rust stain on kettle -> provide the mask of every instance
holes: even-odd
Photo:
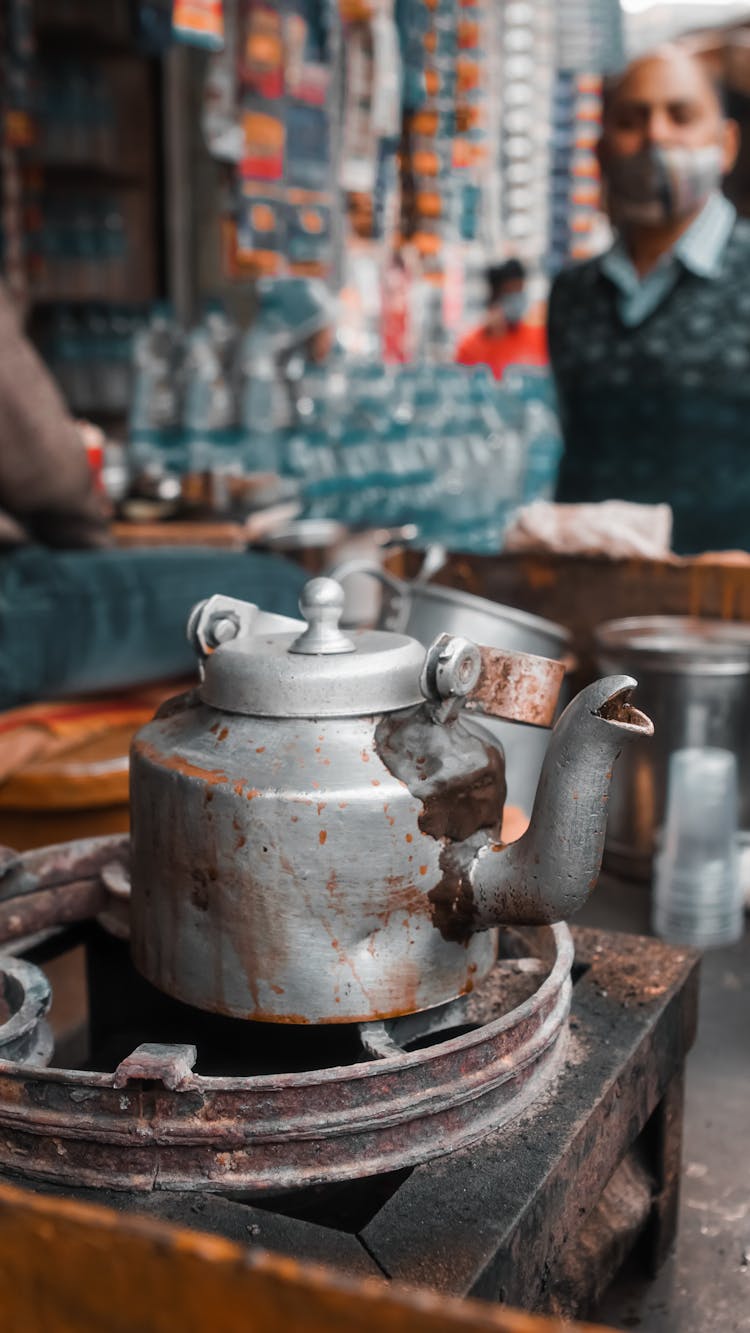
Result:
[[[565,665],[562,661],[519,652],[510,652],[481,646],[481,670],[478,682],[465,704],[467,712],[477,712],[495,717],[513,720],[541,727],[550,727],[553,723],[560,691],[565,674]]]
[[[465,845],[486,831],[499,837],[507,790],[503,750],[477,736],[458,718],[446,724],[436,724],[428,707],[422,705],[383,720],[376,730],[376,752],[392,774],[406,785],[422,807],[417,821],[421,834],[443,844],[440,854],[441,880],[428,893],[434,927],[449,941],[466,944],[474,930],[474,902],[472,889],[464,872],[474,853]],[[427,865],[419,865],[420,876],[427,874]],[[406,833],[406,842],[413,841],[413,833]]]
[[[134,751],[155,764],[188,777],[195,777],[210,785],[220,785],[228,783],[229,779],[225,771],[208,769],[192,763],[179,755],[171,754],[166,755],[159,751],[157,747],[141,738],[137,738],[134,743]]]
[[[467,945],[475,929],[475,907],[473,890],[464,873],[464,869],[452,846],[448,844],[441,855],[441,869],[443,873],[440,881],[428,894],[432,909],[433,923],[447,941]]]
[[[392,774],[405,784],[423,806],[417,825],[422,833],[438,840],[461,842],[482,828],[500,827],[507,791],[504,754],[500,747],[484,741],[457,719],[449,724],[437,725],[425,705],[383,720],[376,730],[376,749],[382,761]]]
[[[393,915],[406,913],[407,924],[411,924],[414,917],[429,914],[430,908],[427,894],[416,886],[408,875],[391,875],[386,881],[388,891],[386,901],[378,901],[368,905],[367,912],[379,920],[382,927],[387,928]]]

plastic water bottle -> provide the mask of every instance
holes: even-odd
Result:
[[[251,329],[243,341],[241,356],[240,422],[242,437],[242,458],[245,469],[251,472],[280,471],[283,432],[278,425],[278,396],[280,389],[274,352]]]
[[[52,324],[49,356],[52,367],[70,410],[75,413],[83,413],[88,397],[88,368],[80,334],[79,322],[75,313],[68,306],[59,306],[54,313]]]
[[[524,426],[525,461],[522,503],[527,504],[538,499],[553,499],[563,448],[562,437],[556,415],[541,401],[530,401],[525,404]]]
[[[240,471],[242,466],[236,388],[234,374],[235,328],[221,308],[212,306],[207,311],[202,321],[190,334],[186,359],[186,387],[184,405],[184,425],[187,444],[189,469],[193,471],[220,470]]]
[[[134,338],[134,380],[130,426],[131,458],[135,469],[158,468],[168,472],[181,473],[187,469],[187,449],[181,425],[181,363],[182,340],[168,305],[159,303],[152,311],[147,323]]]
[[[123,213],[116,196],[112,195],[106,197],[101,209],[99,233],[99,266],[104,292],[110,298],[118,299],[123,297],[128,245],[126,225]]]
[[[109,367],[110,407],[112,411],[125,413],[131,400],[133,372],[133,343],[140,321],[139,315],[134,311],[125,307],[113,307],[110,316],[110,363]]]
[[[516,427],[522,435],[524,451],[524,475],[521,502],[526,505],[536,499],[551,499],[554,495],[563,447],[562,433],[557,412],[553,379],[546,370],[534,367],[512,366],[506,372],[497,393],[497,402],[502,415]]]

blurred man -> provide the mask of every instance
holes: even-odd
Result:
[[[186,619],[194,603],[217,592],[255,602],[267,609],[295,615],[304,571],[263,554],[189,548],[122,550],[112,547],[106,513],[93,487],[82,438],[46,368],[22,332],[13,308],[0,284],[0,710],[37,698],[126,687],[195,671],[195,655],[185,636]]]
[[[95,547],[109,544],[108,527],[102,504],[95,493],[79,429],[68,414],[56,386],[18,326],[16,311],[0,284],[0,548],[36,541],[51,547]]]
[[[684,552],[750,545],[750,224],[737,220],[734,208],[720,192],[721,179],[732,169],[738,150],[738,127],[724,116],[720,96],[703,64],[678,48],[666,47],[635,61],[607,92],[599,155],[617,241],[605,255],[560,274],[550,299],[549,336],[566,446],[557,498],[567,501],[597,501],[610,498],[671,504],[674,514],[674,549]]]
[[[545,328],[527,323],[524,318],[528,305],[526,289],[526,270],[521,262],[514,258],[500,265],[490,267],[486,273],[488,289],[487,316],[483,324],[465,337],[458,346],[456,359],[461,365],[487,365],[497,379],[501,378],[507,366],[517,364],[528,366],[545,366],[548,360]]]

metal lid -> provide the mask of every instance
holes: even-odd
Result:
[[[350,635],[341,632],[339,622],[344,604],[344,590],[332,579],[316,578],[305,584],[299,604],[308,628],[291,632],[239,635],[216,648],[206,660],[201,695],[205,703],[224,711],[259,716],[290,717],[334,717],[376,714],[406,708],[423,700],[419,681],[425,658],[424,648],[416,641],[404,635],[380,631],[356,631]]]
[[[646,616],[610,621],[598,626],[595,632],[595,644],[598,662],[610,665],[614,662],[632,664],[634,669],[692,674],[721,675],[746,674],[750,669],[750,628],[747,624],[692,617],[670,616]]]

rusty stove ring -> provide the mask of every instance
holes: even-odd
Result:
[[[52,997],[50,984],[41,969],[23,959],[0,955],[0,1060],[27,1065],[46,1064],[52,1054],[53,1044],[50,1030],[44,1019],[50,1008]]]
[[[573,942],[564,923],[535,931],[552,966],[539,987],[520,1006],[421,1050],[388,1052],[362,1063],[319,1070],[240,1077],[207,1077],[194,1073],[195,1047],[142,1045],[112,1073],[46,1068],[0,1059],[0,1169],[35,1180],[76,1187],[272,1192],[400,1169],[469,1145],[523,1113],[555,1077],[564,1054],[572,989]],[[0,872],[0,944],[11,920],[11,936],[18,937],[18,907],[44,897],[46,926],[55,925],[53,905],[57,900],[63,923],[103,913],[112,892],[122,901],[122,878],[106,868],[122,862],[128,847],[121,837],[66,845],[17,859],[8,875]],[[479,1004],[482,985],[471,1000]]]

